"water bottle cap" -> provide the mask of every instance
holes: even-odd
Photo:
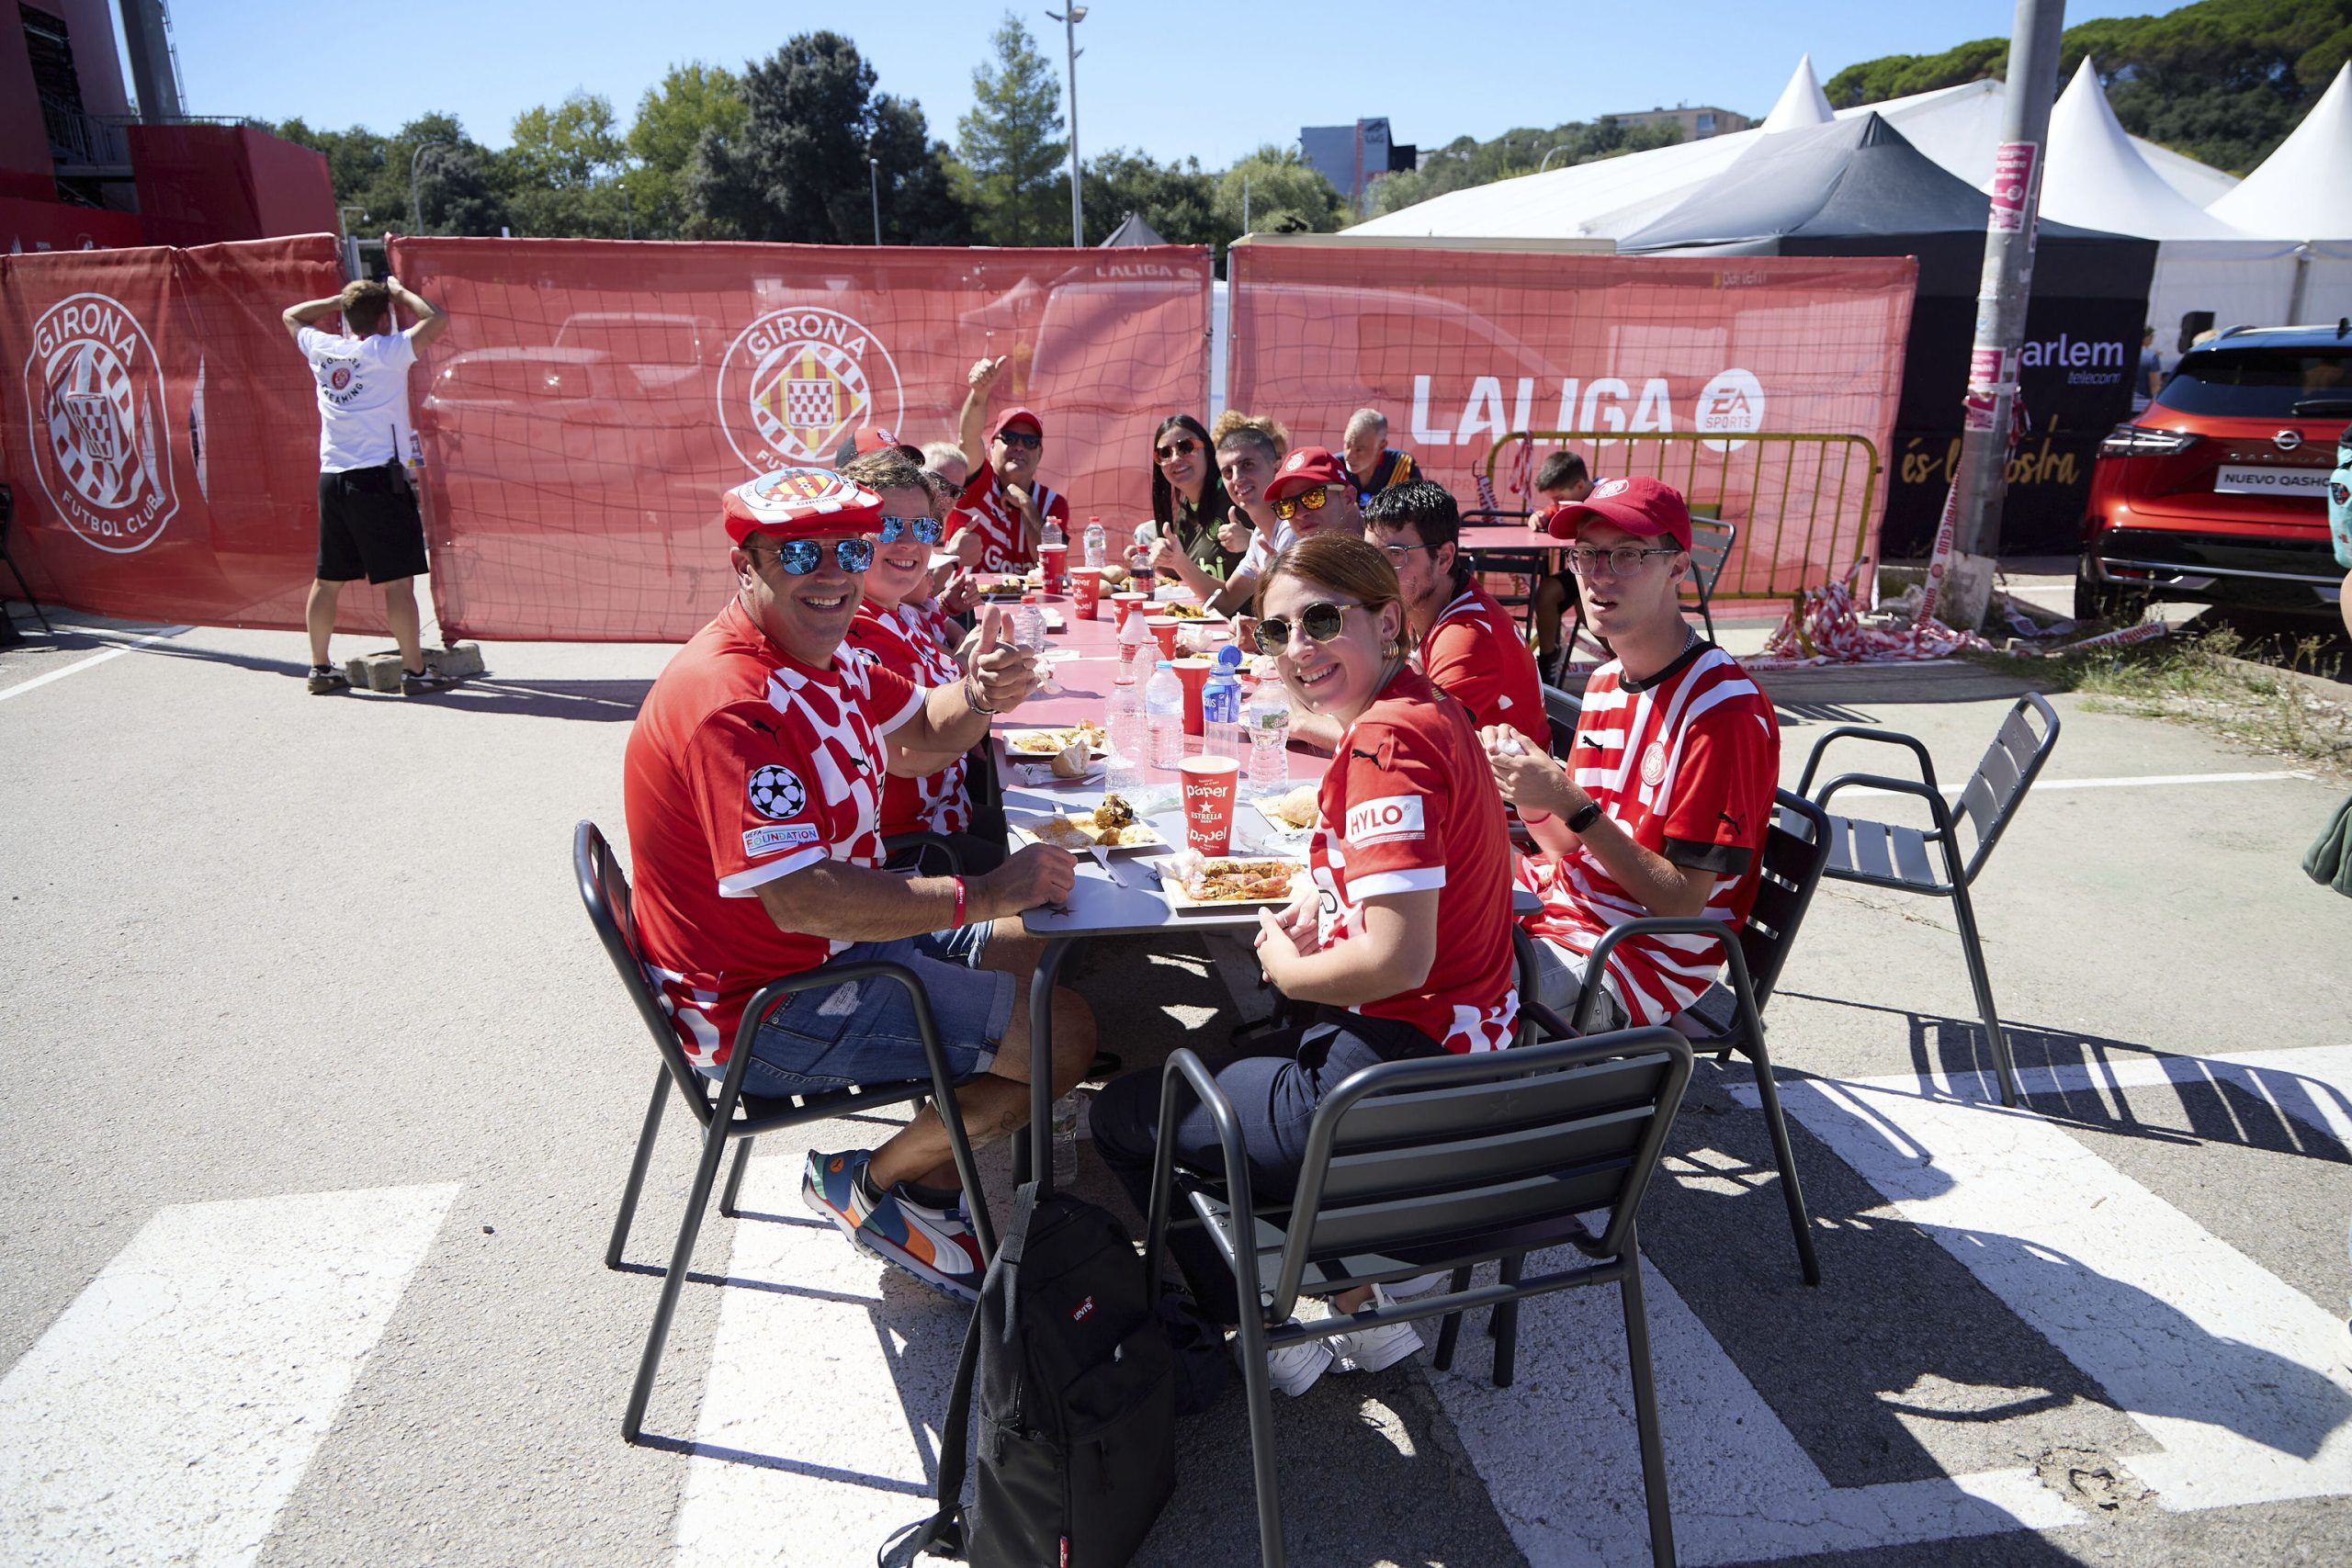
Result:
[[[1155,660],[1155,668],[1159,670],[1169,670],[1172,671],[1172,661],[1165,659]]]
[[[1216,656],[1220,674],[1238,670],[1242,661],[1242,654],[1238,646],[1228,644],[1219,649]]]

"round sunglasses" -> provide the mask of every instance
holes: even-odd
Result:
[[[1282,498],[1272,502],[1272,509],[1278,520],[1288,522],[1301,511],[1315,512],[1322,510],[1329,501],[1333,486],[1327,484],[1313,487],[1292,496]]]
[[[1297,617],[1297,624],[1314,642],[1327,644],[1338,637],[1343,629],[1345,609],[1356,606],[1329,602],[1317,602],[1305,606]],[[1261,617],[1254,626],[1253,635],[1261,653],[1278,656],[1287,651],[1293,636],[1293,622],[1289,617]]]
[[[911,518],[886,516],[881,519],[877,536],[878,543],[888,545],[895,543],[910,533],[920,542],[929,545],[936,545],[942,540],[944,525],[941,520],[926,516]]]
[[[1162,464],[1193,455],[1200,449],[1200,443],[1192,436],[1180,436],[1166,446],[1155,447],[1155,458]]]
[[[821,558],[821,546],[817,540],[797,539],[781,543],[772,551],[775,561],[787,575],[805,575],[817,569]],[[835,540],[832,548],[833,558],[842,571],[854,574],[865,572],[871,565],[875,548],[873,539],[861,536]],[[761,558],[756,552],[747,551],[757,567]]]

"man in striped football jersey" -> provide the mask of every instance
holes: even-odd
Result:
[[[1690,521],[1682,495],[1653,479],[1604,481],[1583,501],[1556,508],[1552,530],[1566,540],[1586,620],[1618,655],[1591,676],[1569,757],[1563,765],[1502,727],[1482,731],[1496,781],[1545,852],[1521,861],[1519,880],[1541,897],[1543,910],[1525,919],[1540,958],[1539,1001],[1567,1016],[1588,979],[1584,961],[1600,934],[1613,925],[1646,916],[1710,918],[1736,928],[1753,905],[1779,768],[1779,733],[1773,706],[1740,666],[1683,620],[1677,590],[1690,570]],[[1606,968],[1601,1027],[1662,1022],[1685,1008],[1713,981],[1722,957],[1713,939],[1668,936],[1629,940],[1613,950]]]

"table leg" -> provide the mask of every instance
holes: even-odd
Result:
[[[1080,938],[1065,936],[1050,940],[1040,957],[1033,976],[1030,991],[1030,1067],[1032,1075],[1032,1117],[1029,1139],[1017,1143],[1013,1154],[1013,1175],[1015,1185],[1035,1178],[1041,1198],[1050,1191],[1052,1176],[1050,1118],[1054,1098],[1052,1081],[1052,996],[1060,965]]]

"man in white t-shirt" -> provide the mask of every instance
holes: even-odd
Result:
[[[329,694],[349,684],[329,661],[328,649],[343,583],[363,577],[384,592],[387,618],[401,656],[403,694],[431,692],[445,683],[424,662],[413,579],[427,570],[424,534],[406,461],[413,455],[405,376],[420,350],[446,331],[447,317],[430,303],[390,278],[351,282],[337,295],[292,306],[281,321],[307,358],[315,381],[320,415],[320,543],[317,568],[305,611],[311,659],[307,689],[313,694]],[[402,333],[391,330],[391,308],[396,302],[415,322]],[[313,323],[340,312],[345,329],[341,335],[322,332]]]

